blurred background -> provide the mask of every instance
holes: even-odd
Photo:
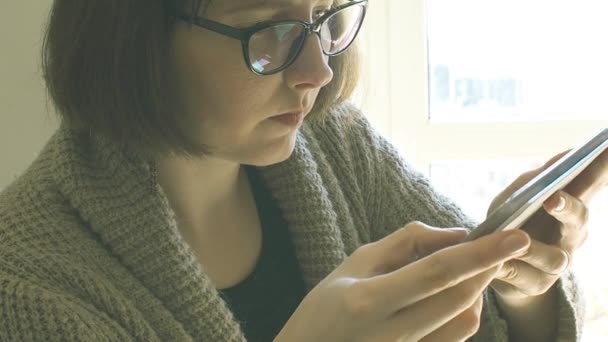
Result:
[[[521,173],[537,166],[561,151],[576,146],[608,124],[608,47],[606,41],[608,4],[605,0],[405,0],[370,0],[370,9],[359,42],[365,57],[364,76],[354,101],[364,109],[375,127],[395,144],[405,157],[427,175],[439,189],[454,199],[474,218],[483,219],[491,199]],[[39,69],[39,53],[43,29],[52,1],[0,1],[0,157],[0,191],[28,166],[57,126],[52,107],[47,101]],[[574,266],[585,290],[588,308],[584,341],[608,341],[608,275],[596,265],[608,256],[605,247],[608,243],[608,191],[603,191],[592,204],[589,240],[576,255]]]
[[[356,100],[367,112],[374,125],[395,144],[405,157],[429,177],[436,187],[458,202],[472,217],[482,220],[492,199],[521,173],[541,165],[553,155],[582,143],[608,124],[608,47],[605,36],[608,31],[608,2],[601,0],[384,0],[371,2],[369,15],[361,41],[365,56],[365,77]],[[608,341],[608,276],[598,261],[608,258],[608,191],[604,190],[592,203],[587,243],[576,253],[573,267],[581,281],[588,307],[583,341]]]
[[[1,48],[0,59],[0,189],[6,186],[17,175],[23,171],[34,158],[57,126],[57,121],[52,114],[52,107],[46,105],[46,96],[39,66],[39,54],[43,29],[52,0],[42,1],[0,1],[0,44]]]

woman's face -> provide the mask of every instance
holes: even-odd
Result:
[[[309,113],[321,88],[331,81],[333,74],[328,64],[328,57],[323,54],[318,37],[311,34],[298,58],[291,66],[279,73],[268,76],[255,75],[245,64],[240,41],[196,26],[189,27],[186,22],[178,22],[173,41],[178,93],[186,111],[183,126],[190,138],[209,147],[213,157],[245,164],[263,166],[278,163],[288,158],[292,153],[298,126],[290,126],[269,118],[280,114],[303,110],[305,115]],[[314,0],[277,0],[273,1],[255,0],[224,0],[212,2],[205,14],[206,18],[237,27],[248,27],[260,21],[279,19],[297,19],[310,22],[315,12],[328,9],[332,1]]]

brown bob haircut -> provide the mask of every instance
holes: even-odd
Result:
[[[88,130],[97,134],[102,134],[123,145],[151,156],[166,152],[197,157],[209,154],[208,148],[190,141],[180,129],[176,115],[177,101],[171,85],[170,41],[175,21],[172,15],[178,8],[191,16],[205,10],[211,0],[54,0],[44,38],[42,50],[42,70],[48,93],[62,121],[72,128]],[[335,76],[331,83],[321,90],[312,111],[306,120],[322,120],[327,113],[339,108],[354,92],[359,77],[359,59],[355,43],[341,56],[331,57],[329,62]]]

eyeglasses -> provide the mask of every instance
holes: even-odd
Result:
[[[297,20],[272,21],[257,24],[253,26],[241,29],[199,17],[192,18],[185,15],[177,15],[179,19],[190,22],[198,26],[209,30],[241,41],[244,58],[249,69],[257,75],[271,75],[279,72],[290,66],[297,58],[301,52],[308,37],[314,33],[319,37],[323,53],[327,56],[336,56],[344,52],[353,42],[358,34],[364,20],[368,0],[355,0],[339,6],[329,11],[311,23]]]

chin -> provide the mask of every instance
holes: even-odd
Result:
[[[244,164],[253,165],[261,167],[274,165],[285,161],[291,157],[294,151],[296,136],[295,132],[293,133],[271,142],[264,147],[253,152],[254,154],[253,158],[250,158],[250,162]]]

